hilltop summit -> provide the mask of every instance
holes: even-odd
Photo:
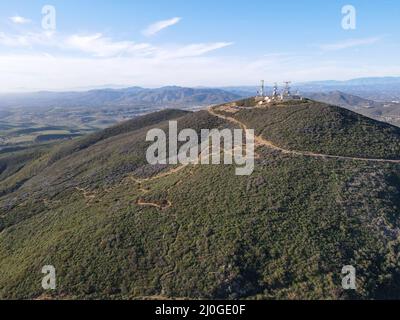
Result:
[[[25,151],[0,155],[0,270],[0,298],[39,299],[43,294],[40,284],[42,265],[54,265],[58,274],[57,290],[51,294],[54,298],[87,299],[218,298],[229,299],[250,298],[272,299],[399,298],[399,228],[400,170],[399,129],[340,108],[308,100],[285,102],[260,106],[252,98],[214,107],[207,111],[191,112],[168,110],[138,118],[98,133],[73,140],[37,153]],[[149,166],[144,158],[148,144],[144,139],[150,128],[167,128],[169,120],[177,120],[180,128],[192,128],[197,131],[207,128],[255,128],[257,138],[255,172],[250,176],[235,176],[233,165]],[[341,270],[347,264],[357,268],[357,291],[344,291],[341,286]]]

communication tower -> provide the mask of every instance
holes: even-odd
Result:
[[[278,97],[278,85],[279,84],[275,83],[273,89],[273,93],[272,97],[275,101]]]
[[[291,90],[290,86],[291,82],[289,81],[283,82],[285,83],[284,96],[286,97],[290,97],[291,95],[291,91],[289,90]]]
[[[261,85],[258,93],[260,97],[265,97],[265,81],[263,80],[261,80]]]

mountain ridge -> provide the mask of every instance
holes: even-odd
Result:
[[[343,107],[379,121],[385,122],[399,126],[400,126],[400,104],[395,102],[379,102],[363,98],[337,90],[338,91],[334,91],[315,93],[306,93],[305,96],[314,100]]]
[[[58,282],[57,290],[49,294],[49,298],[86,299],[139,299],[155,297],[197,299],[350,299],[397,298],[400,286],[400,267],[397,261],[400,254],[400,221],[398,215],[400,192],[400,165],[395,163],[360,161],[348,158],[309,157],[307,153],[321,151],[338,156],[399,157],[399,128],[372,120],[344,109],[309,100],[284,102],[262,107],[257,106],[254,98],[216,106],[208,111],[188,112],[166,110],[117,125],[109,130],[63,143],[59,147],[29,156],[21,170],[0,179],[4,193],[0,196],[0,269],[7,272],[0,274],[0,297],[4,299],[18,298],[33,299],[42,297],[40,269],[44,265],[55,265]],[[177,120],[179,129],[192,128],[197,132],[204,128],[235,129],[245,126],[251,128],[269,143],[258,143],[256,147],[255,172],[250,176],[236,176],[233,165],[149,166],[144,157],[148,144],[145,140],[146,133],[152,128],[167,129],[169,120]],[[354,265],[357,269],[357,291],[350,292],[341,288],[341,270],[344,265]],[[301,150],[301,155],[282,150]],[[1,156],[0,162],[15,154]],[[235,118],[238,122],[230,121],[225,117]]]
[[[151,89],[136,87],[132,87],[121,89],[98,89],[82,92],[40,92],[20,94],[9,94],[0,96],[0,107],[38,107],[42,106],[65,107],[113,107],[135,105],[152,105],[155,107],[160,106],[182,106],[191,107],[195,106],[216,104],[231,101],[241,97],[229,92],[218,89],[197,89],[173,86],[161,87],[163,88]]]

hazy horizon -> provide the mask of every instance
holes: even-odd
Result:
[[[16,88],[15,91],[0,91],[0,95],[15,94],[33,93],[44,92],[82,92],[94,90],[103,90],[110,89],[114,90],[130,88],[135,87],[139,87],[145,89],[158,89],[168,87],[177,87],[198,89],[205,88],[211,89],[238,88],[248,88],[259,87],[259,80],[252,84],[245,84],[241,85],[237,84],[229,84],[222,86],[210,86],[206,85],[190,86],[184,86],[173,84],[149,86],[144,86],[136,84],[108,84],[92,86],[78,87],[73,87],[61,89],[57,90],[57,89],[52,90],[50,89],[39,89]],[[323,79],[311,81],[301,82],[293,82],[292,86],[310,85],[314,83],[334,82],[346,84],[346,82],[353,81],[368,79],[393,79],[400,80],[400,75],[398,76],[370,77],[351,78],[342,80],[334,79]],[[265,82],[266,87],[272,87],[275,82]],[[283,86],[283,82],[278,84]]]

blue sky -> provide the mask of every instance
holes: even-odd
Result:
[[[235,0],[154,0],[150,1],[140,0],[59,0],[51,1],[25,0],[0,2],[0,91],[65,90],[77,88],[101,86],[107,84],[155,87],[165,85],[206,86],[254,85],[262,78],[269,82],[288,80],[299,81],[334,79],[340,80],[369,76],[400,76],[398,58],[400,51],[400,2],[396,0],[375,0],[339,1],[305,0],[301,1]],[[356,10],[356,28],[351,30],[342,29],[342,7],[346,5],[352,5]],[[52,5],[56,11],[56,29],[42,29],[42,7],[46,5]]]

